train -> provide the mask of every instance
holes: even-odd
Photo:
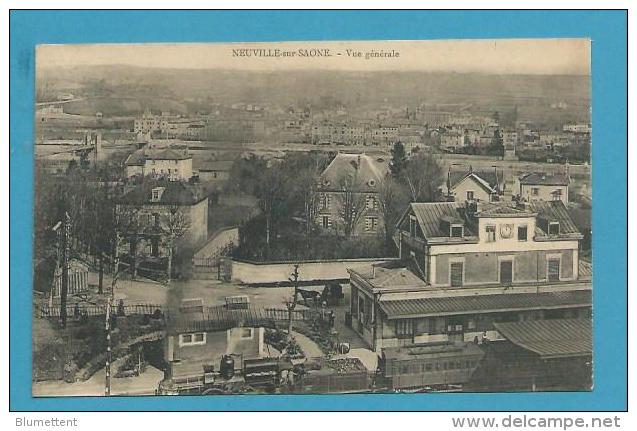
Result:
[[[307,360],[294,360],[287,358],[271,358],[243,359],[241,368],[235,369],[235,360],[229,355],[222,357],[218,371],[209,365],[203,366],[202,372],[193,376],[169,378],[161,382],[157,391],[158,395],[203,395],[261,393],[313,393],[320,394],[353,393],[436,392],[452,392],[461,391],[464,385],[468,383],[484,356],[484,350],[472,343],[436,343],[432,344],[383,348],[375,371],[367,369],[358,358],[344,355],[328,358],[315,358]]]

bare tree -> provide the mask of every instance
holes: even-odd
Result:
[[[406,189],[405,185],[397,181],[392,177],[388,176],[380,183],[378,196],[379,204],[379,209],[383,219],[383,223],[386,241],[389,245],[392,241],[392,238],[395,231],[395,226],[406,207],[409,201],[409,193]]]
[[[355,232],[364,212],[366,203],[365,194],[360,191],[360,185],[356,174],[342,179],[340,186],[341,190],[338,197],[340,205],[339,215],[343,226],[343,232],[346,238],[350,238]]]
[[[295,264],[294,269],[289,280],[293,283],[294,289],[293,297],[285,299],[284,303],[288,312],[288,334],[290,337],[292,332],[293,312],[298,302],[298,294],[299,268],[299,264]]]
[[[401,178],[408,188],[411,202],[430,202],[435,200],[439,186],[442,184],[443,172],[441,166],[436,158],[430,155],[424,153],[420,153],[409,160],[402,172]]]
[[[266,245],[269,249],[273,226],[280,216],[282,211],[286,193],[285,180],[283,176],[277,170],[272,167],[267,167],[261,175],[258,182],[255,186],[255,194],[258,200],[260,208],[264,215],[266,224]]]
[[[171,280],[174,254],[175,245],[177,240],[184,236],[190,227],[190,222],[188,218],[183,212],[181,207],[177,205],[171,205],[163,216],[164,220],[163,224],[164,240],[168,250],[167,275],[167,284],[170,284]]]

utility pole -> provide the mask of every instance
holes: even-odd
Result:
[[[112,302],[112,298],[109,296],[107,304],[105,324],[107,346],[106,349],[105,378],[105,396],[111,396],[111,362],[112,358],[111,349],[111,317],[110,313]]]
[[[67,306],[68,284],[69,258],[69,241],[70,217],[65,210],[64,216],[64,220],[62,224],[63,229],[62,232],[62,262],[61,267],[62,271],[61,278],[61,287],[60,294],[61,298],[60,305],[60,316],[62,327],[66,329],[67,317]]]

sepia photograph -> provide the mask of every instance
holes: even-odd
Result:
[[[425,393],[593,391],[592,280],[591,39],[522,39],[126,44],[45,44],[36,46],[35,62],[33,239],[33,260],[32,397]]]

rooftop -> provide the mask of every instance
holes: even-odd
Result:
[[[569,180],[567,176],[563,174],[553,174],[539,173],[535,172],[533,173],[529,173],[522,175],[519,179],[520,184],[525,185],[558,185],[565,186],[569,185]]]
[[[146,204],[161,205],[172,205],[187,206],[196,204],[207,198],[206,190],[198,184],[192,184],[181,181],[155,180],[147,180],[135,186],[123,194],[119,199],[119,204],[140,205]],[[153,201],[153,189],[160,187],[164,189],[160,196],[159,200]]]
[[[146,160],[183,160],[192,159],[192,156],[186,151],[181,151],[170,148],[142,148],[129,155],[125,162],[126,166],[143,166]]]
[[[473,343],[430,343],[432,344],[415,345],[407,347],[389,347],[383,348],[383,352],[385,359],[390,360],[435,359],[448,357],[469,356],[483,356],[484,352],[481,348]]]
[[[532,293],[506,293],[464,296],[380,300],[380,307],[389,319],[408,318],[493,312],[527,310],[534,310],[560,308],[571,308],[591,306],[592,294],[590,290],[576,290],[572,291]]]
[[[547,320],[494,323],[495,328],[504,337],[514,344],[539,355],[543,359],[548,359],[564,357],[588,356],[592,354],[592,323],[590,319],[554,319]]]
[[[389,158],[381,155],[373,156],[363,153],[359,154],[349,153],[338,153],[321,175],[321,188],[324,190],[340,191],[344,183],[351,182],[357,191],[378,191],[380,183],[386,176],[389,171]]]

